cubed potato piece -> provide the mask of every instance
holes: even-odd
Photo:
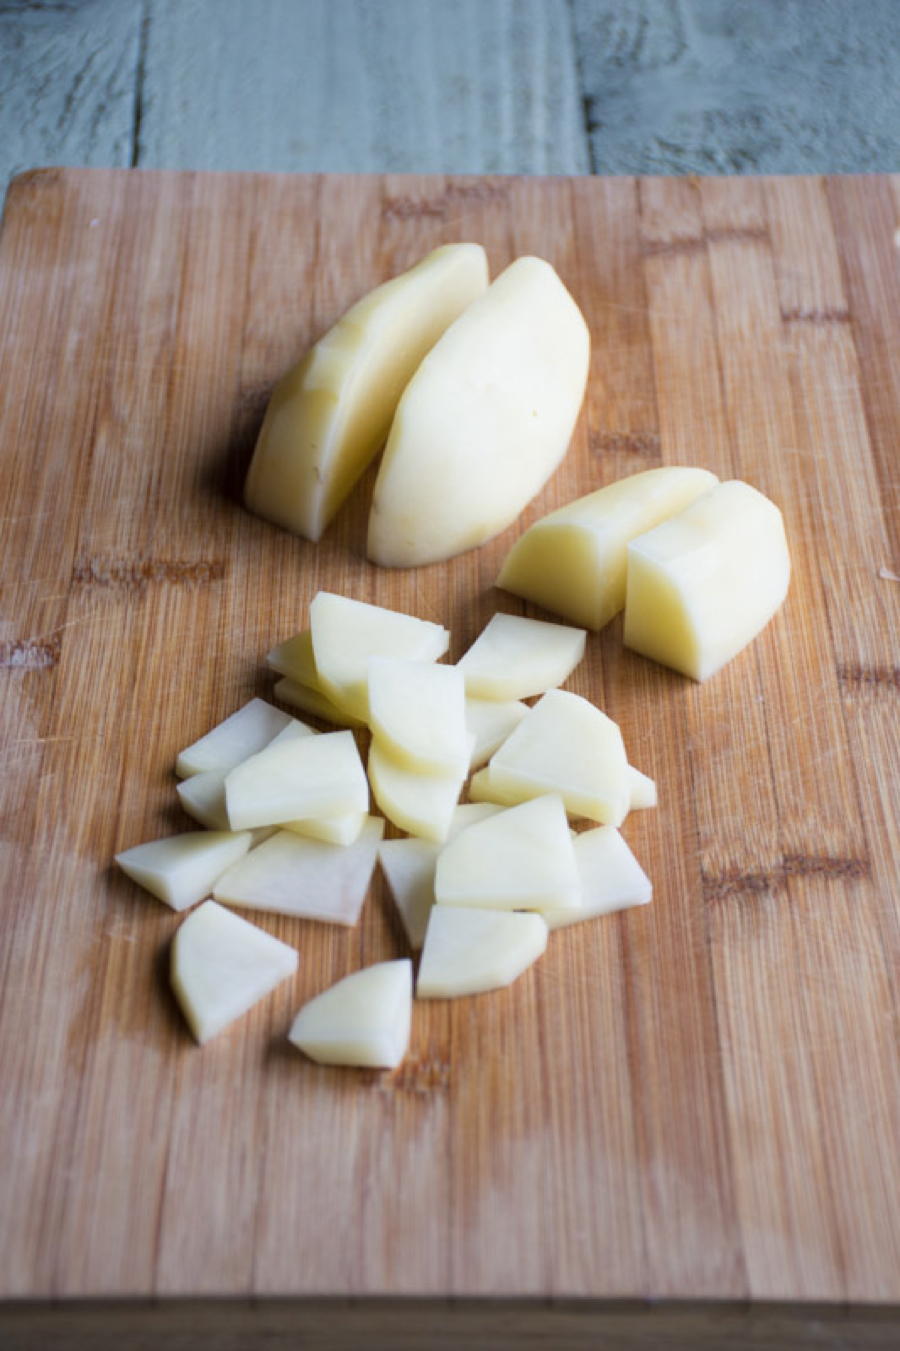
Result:
[[[617,829],[611,826],[600,826],[576,835],[574,849],[581,887],[582,906],[580,912],[571,909],[544,911],[544,919],[551,930],[597,916],[649,903],[652,897],[652,887],[650,881]]]
[[[532,784],[519,786],[514,789],[507,786],[501,789],[495,785],[491,778],[490,765],[486,765],[471,776],[468,793],[471,802],[475,804],[494,804],[504,807],[513,806],[533,799],[535,792]]]
[[[489,763],[489,779],[493,788],[507,794],[522,793],[534,798],[547,793],[559,793],[570,815],[619,826],[630,808],[631,791],[625,750],[619,726],[586,699],[567,691],[550,690],[530,710]]]
[[[225,773],[234,766],[265,747],[291,720],[290,715],[255,697],[198,740],[181,752],[176,759],[175,772],[181,778],[209,770]]]
[[[790,579],[790,561],[781,512],[768,498],[744,482],[730,481],[719,485],[674,517],[629,544],[624,639],[625,645],[700,682],[710,677],[737,654],[764,628],[785,599]]]
[[[314,688],[318,688],[318,678],[313,651],[311,630],[306,629],[285,640],[267,653],[266,662],[269,669],[281,676],[297,683]]]
[[[225,802],[225,771],[209,770],[193,774],[179,783],[176,788],[183,809],[198,822],[213,830],[227,831],[231,829]],[[290,719],[268,744],[271,747],[314,734],[314,730],[296,719]]]
[[[467,827],[446,844],[438,857],[435,876],[436,903],[494,909],[539,910],[580,909],[581,895],[574,850],[561,797],[548,795],[498,812]]]
[[[202,1045],[247,1011],[297,970],[299,959],[296,950],[210,900],[206,902],[185,919],[175,934],[171,951],[170,977],[173,990],[196,1040]]]
[[[457,664],[464,675],[467,695],[484,699],[517,700],[540,694],[563,683],[583,658],[586,638],[585,630],[503,613],[496,613]]]
[[[445,653],[449,645],[449,632],[441,626],[406,614],[320,590],[311,603],[309,612],[315,662],[320,689],[340,708],[363,720],[368,719],[368,664],[373,657],[389,657],[420,661],[435,661]]]
[[[375,801],[385,816],[397,826],[413,835],[437,842],[443,842],[448,836],[454,811],[465,779],[466,769],[456,775],[426,775],[411,771],[397,761],[377,738],[373,736],[368,756],[368,775]]]
[[[660,467],[623,478],[567,504],[535,522],[511,548],[503,564],[496,586],[532,601],[591,630],[601,630],[625,605],[627,543],[676,513],[719,482],[714,474],[704,469],[688,467]]]
[[[367,812],[350,812],[327,817],[317,816],[295,820],[283,823],[282,828],[300,835],[330,843],[345,846],[352,844],[359,836],[369,818]]]
[[[528,710],[528,705],[518,700],[498,700],[467,697],[465,701],[465,715],[468,732],[474,739],[469,765],[470,772],[483,766],[508,737]]]
[[[401,918],[411,947],[416,951],[422,947],[431,907],[435,903],[434,890],[434,875],[437,861],[442,845],[418,838],[402,838],[383,841],[379,849],[379,858],[388,886]],[[500,810],[495,804],[462,804],[455,809],[448,838],[452,839],[459,830]]]
[[[412,1012],[412,962],[405,958],[376,964],[353,972],[305,1004],[296,1015],[288,1036],[289,1041],[310,1058],[324,1064],[393,1069],[401,1063],[408,1049]]]
[[[384,827],[382,818],[369,817],[357,840],[348,846],[327,843],[286,831],[279,831],[241,860],[241,866],[232,867],[219,878],[213,892],[215,899],[226,904],[351,926],[356,924],[371,880]]]
[[[509,266],[445,333],[415,373],[398,405],[374,489],[368,536],[368,558],[382,566],[407,567],[443,560],[486,541],[510,524],[548,479],[565,454],[583,398],[589,363],[589,333],[580,311],[551,266],[538,258],[522,257]]]
[[[274,684],[273,694],[276,699],[315,717],[340,727],[351,728],[360,728],[366,725],[364,719],[358,718],[338,706],[317,688],[301,684],[285,676]]]
[[[265,749],[231,769],[225,779],[226,807],[232,830],[271,825],[313,816],[332,817],[339,814],[368,811],[369,798],[365,773],[352,732],[342,731],[312,736]]]
[[[375,289],[354,305],[276,385],[262,425],[245,486],[245,503],[251,511],[306,538],[317,541],[357,480],[384,443],[401,394],[423,358],[445,330],[488,285],[486,256],[481,245],[465,243],[440,246],[408,271]]]
[[[654,780],[629,764],[628,774],[630,793],[630,810],[653,808],[657,806],[657,790]]]
[[[437,905],[431,909],[419,970],[416,991],[417,998],[450,998],[490,991],[509,985],[543,954],[547,942],[547,926],[541,914]]]
[[[163,838],[132,847],[115,855],[115,862],[130,878],[175,910],[181,911],[210,895],[217,879],[251,847],[251,832],[191,831]]]
[[[470,744],[465,715],[465,686],[463,674],[457,667],[392,658],[375,657],[370,660],[368,670],[369,724],[380,745],[388,750],[399,764],[415,773],[438,774],[461,777],[467,770]]]

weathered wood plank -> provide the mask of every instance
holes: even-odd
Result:
[[[0,3],[0,195],[13,173],[47,164],[117,167],[131,164],[136,72],[140,39],[142,0],[83,0],[79,3]]]
[[[391,0],[377,4],[343,0],[268,0],[250,7],[238,0],[153,0],[148,27],[138,161],[145,166],[289,170],[579,173],[589,170],[568,8],[563,0],[521,0],[500,4],[471,0]]]

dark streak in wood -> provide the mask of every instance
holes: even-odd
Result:
[[[148,584],[203,585],[224,579],[226,572],[225,562],[217,559],[207,560],[151,559],[140,560],[89,558],[76,561],[72,574],[72,582],[79,585],[101,586],[130,590],[143,590]]]
[[[842,688],[849,691],[871,690],[900,691],[900,667],[866,667],[856,664],[845,664],[838,667],[838,679]]]
[[[420,1056],[407,1058],[397,1070],[389,1076],[382,1077],[382,1086],[385,1091],[420,1094],[425,1094],[440,1090],[448,1090],[450,1083],[450,1064],[445,1056],[430,1053]]]
[[[833,880],[855,880],[871,876],[871,868],[868,860],[864,859],[809,855],[789,854],[784,856],[782,864],[774,868],[753,873],[734,871],[714,877],[703,876],[703,896],[707,902],[720,902],[735,896],[759,896],[782,887],[789,878],[818,876]]]
[[[799,308],[782,310],[781,315],[783,322],[790,323],[805,323],[817,325],[836,323],[849,323],[851,317],[849,311],[845,308],[828,307],[820,309],[803,309]]]
[[[47,641],[28,639],[0,643],[0,669],[45,670],[55,667],[60,660],[61,641],[58,635]]]
[[[499,203],[506,200],[509,191],[505,184],[489,182],[458,183],[451,185],[437,196],[417,198],[409,195],[385,197],[382,206],[382,213],[385,218],[404,221],[421,218],[443,218],[449,210],[468,202],[489,203]]]
[[[660,456],[661,446],[659,434],[654,432],[638,432],[630,433],[614,431],[604,432],[596,432],[592,430],[589,434],[589,450],[592,455],[619,454],[656,457]]]

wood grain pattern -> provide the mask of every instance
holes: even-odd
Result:
[[[22,176],[11,189],[0,239],[0,354],[7,397],[0,408],[4,557],[0,594],[2,936],[0,940],[0,1295],[10,1298],[404,1295],[888,1304],[899,1301],[898,1090],[895,1033],[898,722],[898,558],[890,552],[897,480],[895,184],[888,180],[573,180],[232,175],[55,171]],[[571,684],[620,721],[632,760],[659,781],[661,808],[629,819],[625,833],[656,884],[652,907],[557,933],[544,960],[507,992],[417,1008],[410,1057],[398,1073],[347,1072],[306,1064],[283,1040],[300,1002],[358,965],[403,952],[402,934],[379,878],[355,931],[254,914],[254,920],[301,950],[299,976],[202,1052],[192,1045],[165,985],[165,953],[178,919],[109,867],[114,851],[182,826],[170,774],[175,752],[251,695],[270,691],[261,654],[302,624],[320,585],[450,624],[456,658],[495,609],[524,609],[491,585],[508,544],[537,515],[623,472],[681,461],[748,478],[783,505],[796,569],[787,605],[754,646],[701,688],[622,649],[620,622],[595,637]],[[378,570],[363,559],[369,480],[316,548],[243,513],[237,495],[264,402],[277,374],[355,298],[442,241],[481,239],[495,271],[523,250],[549,257],[580,300],[594,337],[590,394],[566,462],[516,525],[476,553],[407,574]]]

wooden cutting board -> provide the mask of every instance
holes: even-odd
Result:
[[[0,244],[2,516],[2,932],[0,936],[0,1294],[39,1301],[80,1296],[422,1296],[890,1303],[900,1298],[897,1074],[892,996],[897,973],[898,607],[897,495],[900,181],[886,178],[683,180],[287,176],[49,170],[21,176],[10,189]],[[180,919],[109,866],[116,850],[190,825],[174,804],[174,753],[270,683],[262,654],[306,623],[308,602],[321,586],[450,625],[455,659],[494,611],[531,612],[491,586],[504,552],[528,521],[600,483],[662,463],[694,463],[750,481],[783,506],[795,567],[787,605],[755,644],[702,688],[622,649],[620,622],[594,637],[570,684],[620,722],[631,760],[659,782],[660,809],[631,816],[624,833],[656,885],[652,906],[554,934],[546,958],[507,992],[417,1006],[409,1058],[395,1074],[317,1068],[284,1042],[299,1003],[359,965],[407,951],[380,877],[355,930],[254,915],[302,953],[299,975],[202,1051],[191,1042],[166,984],[167,949]],[[416,572],[379,571],[362,556],[371,475],[317,548],[244,513],[238,494],[272,382],[354,299],[443,241],[482,240],[495,273],[521,252],[548,257],[581,303],[594,339],[589,397],[566,462],[516,525],[479,551]]]

